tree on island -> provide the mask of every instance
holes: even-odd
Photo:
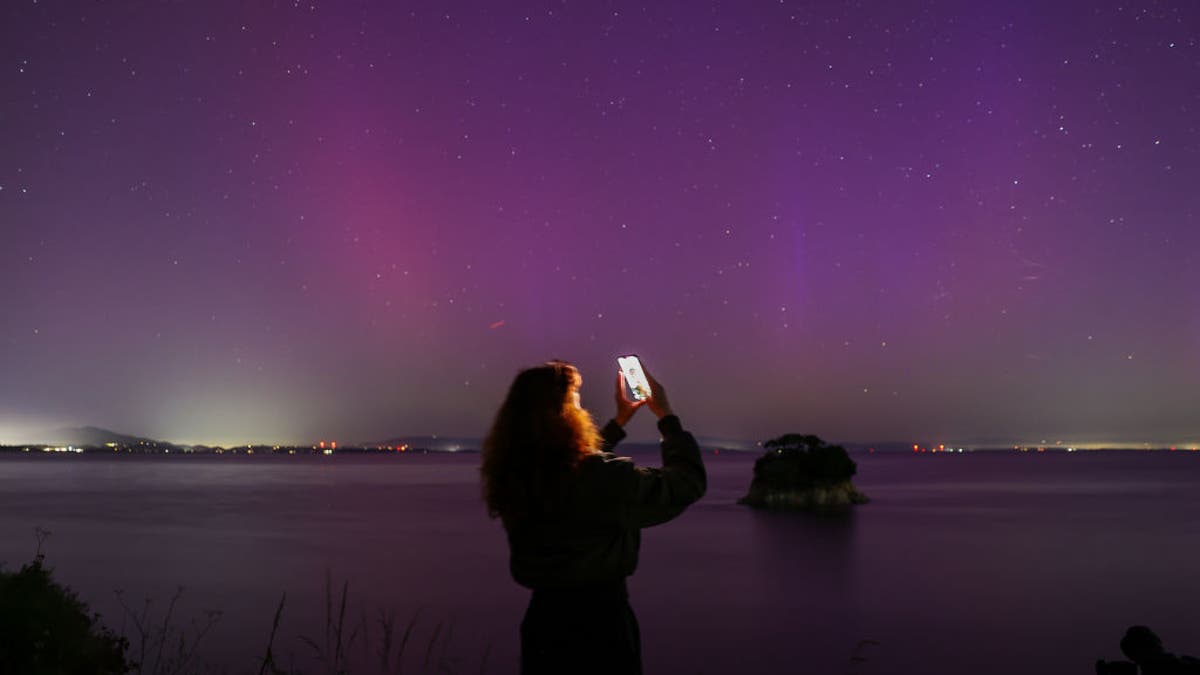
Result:
[[[748,494],[738,502],[758,508],[823,512],[841,512],[853,505],[866,503],[869,499],[854,487],[851,481],[857,470],[856,464],[842,446],[827,444],[817,436],[792,433],[767,441],[763,445],[767,452],[755,462],[753,477]]]

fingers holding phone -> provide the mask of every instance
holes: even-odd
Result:
[[[619,356],[617,361],[632,401],[643,401],[649,398],[651,393],[649,384],[645,376],[641,362],[636,355]]]
[[[624,426],[638,409],[647,402],[644,400],[630,400],[626,394],[626,378],[624,372],[618,370],[615,397],[617,411],[614,419],[619,425]]]
[[[646,370],[636,355],[618,357],[618,362],[621,372],[621,385],[627,385],[634,401],[643,402],[660,418],[672,414],[665,391],[661,385]],[[621,386],[621,396],[624,397],[625,387]]]
[[[643,372],[648,381],[650,390],[650,396],[646,403],[659,419],[660,418],[673,414],[665,390],[659,382],[647,371],[643,370]]]

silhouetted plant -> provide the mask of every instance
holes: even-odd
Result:
[[[329,675],[347,675],[364,672],[366,662],[375,661],[381,674],[391,672],[401,674],[405,672],[407,649],[423,609],[418,607],[406,625],[402,634],[396,639],[396,612],[379,610],[375,623],[368,621],[365,611],[360,613],[360,619],[351,627],[346,623],[349,583],[343,581],[340,592],[335,599],[331,577],[327,569],[325,584],[325,610],[324,645],[305,635],[297,636],[300,641],[310,648],[317,671]],[[457,659],[451,654],[455,622],[451,621],[436,621],[425,645],[423,655],[419,662],[421,673],[457,673]],[[273,627],[260,675],[300,675],[309,672],[295,669],[281,670],[272,656],[275,631]],[[372,652],[371,643],[371,623],[378,626],[378,647]],[[282,598],[274,620],[277,627],[284,603]],[[484,653],[481,668],[485,667],[490,647],[489,643]]]
[[[286,599],[286,592],[282,594],[280,602],[275,613],[267,646],[258,675],[286,675],[284,671],[280,669],[275,661],[273,650],[274,641],[277,633],[282,613]]]
[[[37,528],[38,546],[36,558],[14,573],[0,571],[0,672],[27,675],[57,675],[61,673],[86,673],[98,675],[117,675],[127,672],[130,666],[125,655],[128,642],[99,624],[99,614],[91,613],[87,604],[78,599],[76,593],[56,582],[52,577],[52,570],[44,565],[42,545],[50,532]]]
[[[200,644],[222,616],[220,611],[205,610],[201,621],[191,620],[190,630],[179,625],[176,609],[184,591],[180,586],[159,617],[152,612],[153,604],[149,597],[136,610],[127,603],[121,590],[116,597],[124,613],[120,635],[99,624],[100,615],[91,613],[73,591],[55,582],[44,564],[43,545],[50,532],[37,528],[37,557],[14,574],[0,569],[0,675],[58,675],[79,673],[89,675],[195,675],[218,672],[198,655]],[[343,582],[339,596],[335,597],[328,570],[325,583],[325,619],[323,643],[303,635],[297,637],[313,651],[313,667],[326,675],[362,673],[367,661],[376,660],[380,673],[405,673],[406,654],[422,611],[419,607],[396,639],[396,611],[378,611],[379,646],[372,652],[370,624],[364,610],[356,622],[347,622],[348,582]],[[421,654],[412,654],[423,673],[453,674],[459,670],[453,647],[454,621],[437,621]],[[281,666],[276,655],[276,641],[286,600],[286,592],[277,604],[266,649],[258,664],[258,675],[304,675],[313,671]],[[480,673],[487,672],[490,642],[483,653]],[[352,659],[352,651],[364,658]]]
[[[200,644],[220,619],[223,614],[217,610],[205,610],[201,621],[192,618],[189,630],[182,627],[176,622],[175,609],[184,592],[183,587],[178,587],[168,603],[160,620],[152,615],[153,601],[147,596],[139,610],[135,610],[126,602],[122,591],[116,591],[118,601],[124,612],[122,637],[128,641],[126,628],[131,626],[134,640],[132,651],[136,652],[136,659],[130,667],[129,673],[139,675],[186,675],[209,672],[209,668],[198,655]]]

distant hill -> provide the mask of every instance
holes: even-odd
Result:
[[[48,438],[44,442],[58,445],[91,446],[99,447],[109,443],[116,443],[120,445],[135,445],[139,443],[155,444],[167,446],[173,445],[171,443],[143,437],[132,436],[93,426],[59,428],[47,433]]]

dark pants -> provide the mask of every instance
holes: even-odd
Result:
[[[535,590],[521,625],[521,675],[641,675],[640,635],[637,620],[629,603],[624,581],[604,586],[566,590]]]

